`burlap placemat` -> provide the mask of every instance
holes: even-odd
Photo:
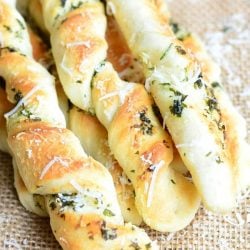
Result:
[[[222,66],[223,82],[230,94],[234,102],[246,119],[248,124],[248,142],[250,142],[250,53],[250,0],[175,0],[169,2],[170,7],[173,19],[199,34],[207,45],[210,52],[214,58]],[[157,239],[162,249],[236,249],[245,250],[250,249],[250,196],[246,194],[239,199],[239,206],[229,216],[216,216],[201,207],[196,216],[195,220],[185,229],[173,234],[162,234],[149,229],[148,231],[151,237]],[[61,249],[55,240],[50,229],[49,220],[40,218],[28,212],[20,205],[13,187],[13,173],[11,159],[8,155],[0,153],[0,249]]]

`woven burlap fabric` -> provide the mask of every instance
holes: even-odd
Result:
[[[250,33],[250,0],[171,0],[169,4],[173,19],[199,34],[204,41],[210,46],[208,48],[222,66],[223,82],[234,102],[246,119],[248,124],[248,142],[250,142],[250,58],[249,54],[250,48],[249,31]],[[239,206],[229,216],[218,216],[206,211],[202,206],[199,210],[193,222],[183,230],[174,234],[162,234],[151,230],[147,230],[152,238],[157,240],[161,246],[161,249],[236,249],[245,250],[250,249],[250,197],[246,195],[239,200]],[[61,249],[52,234],[49,224],[49,220],[40,218],[26,211],[20,204],[17,198],[13,185],[13,173],[11,159],[8,155],[0,153],[0,249]]]

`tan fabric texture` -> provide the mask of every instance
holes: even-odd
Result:
[[[220,65],[222,69],[222,82],[236,105],[247,120],[248,128],[248,141],[250,144],[250,25],[250,0],[173,0],[169,2],[171,14],[173,19],[188,29],[197,33],[205,43],[214,58]],[[152,239],[157,239],[162,250],[173,249],[217,249],[222,250],[231,249],[246,250],[250,249],[250,192],[246,193],[239,197],[239,205],[232,213],[226,216],[215,215],[201,207],[198,212],[193,222],[186,228],[176,233],[164,234],[151,230],[147,230]],[[60,249],[59,245],[54,238],[50,228],[48,219],[44,219],[25,211],[18,200],[13,184],[13,171],[11,159],[7,154],[0,153],[0,249]]]

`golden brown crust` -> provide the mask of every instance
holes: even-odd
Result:
[[[163,231],[175,231],[186,226],[194,216],[196,211],[194,208],[199,206],[199,198],[197,198],[196,188],[182,176],[168,166],[171,161],[173,156],[168,151],[172,151],[172,147],[168,135],[161,129],[161,125],[154,117],[152,107],[152,99],[148,98],[148,94],[144,91],[142,86],[138,86],[119,110],[115,116],[109,129],[109,142],[115,156],[119,160],[121,165],[126,166],[125,172],[131,180],[135,187],[136,196],[135,197],[137,207],[143,218],[146,223],[153,226],[156,230]],[[142,135],[140,115],[142,115],[151,121],[152,126],[152,134],[147,134],[148,138]],[[164,222],[164,215],[167,215],[168,223]],[[168,197],[168,202],[164,203],[166,197]]]
[[[91,99],[91,79],[94,73],[95,68],[106,56],[107,43],[101,38],[104,36],[106,23],[105,17],[101,14],[103,11],[103,7],[101,3],[97,1],[91,1],[85,2],[69,0],[63,8],[60,3],[57,2],[54,4],[49,1],[42,1],[46,24],[47,27],[51,34],[51,39],[52,49],[60,79],[64,88],[65,92],[72,103],[85,110],[89,110],[92,108]],[[95,22],[90,21],[92,16],[96,17]],[[77,7],[71,7],[72,6],[79,6]]]
[[[23,206],[28,210],[40,216],[48,216],[46,212],[43,196],[33,194],[29,193],[20,175],[16,165],[15,161],[13,161],[14,173],[14,185],[16,189],[19,199]],[[3,86],[0,89],[0,146],[0,150],[6,152],[10,153],[10,149],[7,142],[6,118],[4,118],[4,114],[10,111],[14,107],[8,100],[4,88],[4,80],[2,83]],[[42,43],[41,39],[29,28],[29,33],[32,45],[33,51],[33,55],[36,60],[44,61],[45,58],[45,61],[47,56],[47,52],[45,49],[46,46]]]
[[[127,177],[118,163],[113,156],[108,145],[108,137],[106,129],[101,125],[97,118],[75,107],[70,110],[69,118],[70,116],[70,128],[80,140],[83,147],[87,153],[100,162],[108,169],[111,174],[113,178],[120,207],[125,221],[130,222],[136,225],[141,224],[142,220],[141,216],[139,215],[134,203],[134,190],[130,180]]]
[[[46,0],[42,1],[44,15],[46,18],[47,26],[51,32],[52,50],[56,59],[58,72],[62,81],[65,80],[65,73],[61,71],[61,63],[64,62],[63,56],[70,51],[67,57],[67,69],[74,69],[73,76],[81,76],[87,84],[92,85],[92,103],[98,118],[101,122],[108,130],[109,136],[109,141],[112,136],[109,129],[112,125],[112,121],[119,110],[124,105],[126,98],[130,96],[137,88],[136,84],[122,82],[110,64],[102,61],[106,58],[107,45],[104,37],[106,24],[102,4],[98,1],[91,1],[80,3],[78,7],[70,8],[71,0],[63,7]],[[175,197],[173,190],[182,195],[182,201],[185,206],[179,207],[182,211],[177,214],[171,211],[167,195],[161,200],[163,209],[155,218],[151,218],[153,209],[146,204],[146,199],[142,200],[143,208],[136,207],[145,216],[144,220],[153,228],[163,231],[173,231],[184,227],[193,217],[199,205],[199,198],[197,193],[193,186],[187,182],[185,178],[181,176],[179,180],[189,186],[194,198],[194,202],[190,203],[189,198],[189,194],[179,192],[179,187],[173,188],[169,188],[168,183],[164,184],[167,174],[161,177],[156,171],[154,175],[161,179],[160,184]],[[147,109],[151,111],[149,121],[142,116],[142,130],[144,130],[139,139],[145,142],[145,148],[151,145],[152,141],[147,133],[151,134],[152,130],[150,122],[157,120],[152,110],[152,101],[146,93],[143,87],[139,90],[145,98],[143,99]],[[170,145],[169,150],[165,149],[163,157],[166,162],[159,163],[164,171],[168,172],[168,167],[169,163],[172,159],[172,150]],[[141,193],[144,198],[145,194],[144,186],[149,184],[147,179],[143,181],[137,186],[134,180],[131,179],[137,194]],[[172,144],[170,139],[158,123],[153,131],[155,134],[162,135],[162,140],[166,139],[166,143]],[[80,56],[84,54],[86,63],[84,70],[78,75],[77,70],[79,66],[78,59],[76,52],[80,52]],[[124,156],[122,149],[120,153],[115,155],[120,164]],[[128,176],[130,170],[126,165],[122,164],[121,165]],[[82,93],[89,97],[89,91],[85,89]],[[141,163],[134,166],[141,172]],[[113,142],[111,149],[114,153],[116,145]],[[78,96],[74,96],[73,103],[76,103]],[[121,122],[122,126],[126,126],[124,118]],[[157,196],[154,196],[153,202],[157,201]],[[83,107],[87,112],[89,107]],[[174,203],[178,206],[176,199]],[[154,183],[151,189],[154,190]],[[153,171],[149,176],[153,176]],[[176,221],[172,220],[176,216]],[[75,87],[71,86],[70,90]],[[133,159],[130,154],[129,158]],[[74,6],[78,3],[74,2]],[[151,138],[155,138],[153,134]],[[115,140],[119,140],[118,136]],[[93,24],[98,24],[98,27]],[[139,114],[133,113],[138,116]],[[150,191],[150,197],[152,192]]]

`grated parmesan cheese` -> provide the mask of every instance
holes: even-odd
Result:
[[[78,182],[74,180],[70,180],[70,184],[80,193],[83,193],[83,189]]]
[[[160,168],[164,166],[165,163],[162,159],[160,162],[154,165],[155,167],[152,175],[151,182],[148,189],[148,196],[147,203],[147,207],[150,207],[152,203],[154,188],[158,172],[159,172]]]
[[[249,43],[250,37],[250,33],[248,28],[248,24],[247,17],[242,13],[238,13],[227,17],[221,24],[220,30],[209,30],[205,32],[205,42],[207,51],[224,72],[223,77],[224,77],[223,81],[226,85],[228,84],[236,86],[241,86],[241,78],[239,77],[238,70],[239,70],[233,59],[235,50],[239,48],[239,45]]]
[[[4,240],[4,247],[10,248],[8,247],[14,247],[15,249],[22,250],[21,246],[17,243],[16,239],[12,239],[8,240]]]
[[[223,216],[223,219],[230,224],[234,226],[241,226],[245,224],[245,222],[242,217],[239,213],[235,213],[235,217],[237,218],[233,219],[232,217],[230,218],[227,216]]]
[[[16,113],[21,106],[27,104],[27,102],[32,95],[41,88],[38,85],[36,86],[22,98],[12,110],[7,113],[4,114],[4,117],[7,119],[11,116]]]
[[[60,163],[62,166],[67,167],[69,166],[68,162],[61,159],[61,157],[59,157],[55,156],[51,161],[47,163],[47,164],[43,169],[40,175],[39,179],[43,179],[43,178],[52,166],[56,163]]]
[[[64,72],[71,76],[73,75],[73,71],[70,69],[65,65],[66,51],[63,56],[62,61],[60,64],[61,67]]]
[[[117,90],[106,94],[99,98],[99,101],[102,101],[110,98],[116,96],[118,96],[120,100],[120,102],[122,105],[125,101],[125,99],[129,93],[133,88],[133,85],[131,84],[127,84],[128,83],[124,84],[124,85],[123,89]]]
[[[151,165],[154,163],[151,161],[152,157],[152,152],[151,152],[145,157],[144,155],[140,156],[140,158],[144,164],[148,164]]]
[[[112,16],[114,13],[115,15],[115,7],[113,3],[108,1],[106,5],[106,11],[107,15]]]
[[[68,241],[64,238],[63,237],[59,237],[59,241],[60,241],[66,245],[69,245]]]
[[[172,240],[175,235],[175,233],[169,233],[166,239],[166,241],[168,241]]]
[[[90,41],[76,41],[74,42],[68,43],[66,44],[66,48],[70,48],[83,45],[88,48],[92,47],[91,46],[91,45]]]
[[[32,149],[28,149],[26,150],[27,156],[29,159],[32,157]]]

